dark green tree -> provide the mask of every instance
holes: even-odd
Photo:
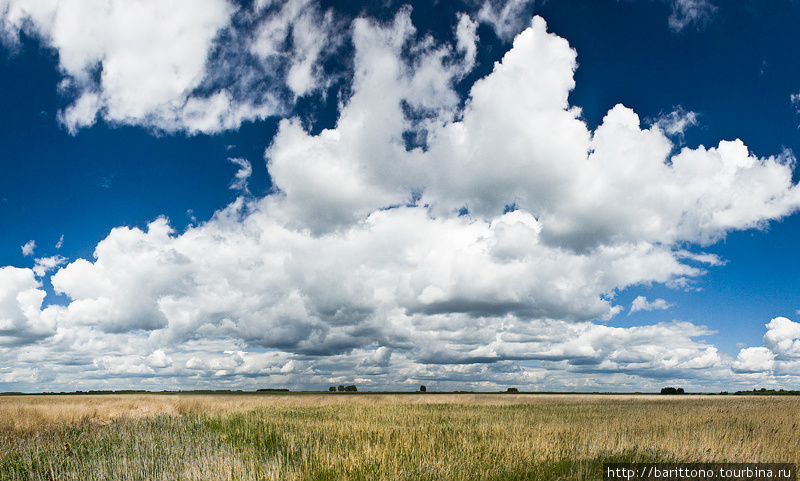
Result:
[[[422,392],[426,392],[426,387],[425,385],[421,385],[419,391]]]

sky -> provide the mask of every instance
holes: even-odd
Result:
[[[656,391],[666,386],[709,392],[770,388],[800,389],[800,250],[800,168],[800,50],[795,46],[800,5],[790,0],[471,0],[342,2],[305,0],[0,0],[0,391],[39,392],[135,389],[159,390],[284,388],[320,391],[343,383],[363,390],[496,390],[612,392]]]

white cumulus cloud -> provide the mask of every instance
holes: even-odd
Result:
[[[739,353],[736,360],[733,364],[733,369],[737,371],[749,373],[762,373],[772,371],[775,365],[775,354],[769,349],[764,347],[743,348]]]
[[[784,359],[789,358],[800,358],[800,324],[783,317],[776,317],[769,322],[766,326],[768,330],[764,337],[764,345],[777,355]]]
[[[34,240],[31,240],[24,244],[21,248],[23,256],[32,256],[36,247],[36,244]]]
[[[179,117],[189,95],[202,82],[208,54],[214,38],[230,21],[234,8],[224,0],[202,0],[194,2],[164,2],[151,0],[135,2],[93,0],[89,1],[77,0],[43,1],[9,0],[4,17],[5,31],[14,33],[22,30],[41,37],[58,52],[59,64],[66,76],[61,88],[65,93],[72,92],[77,100],[61,114],[61,119],[70,131],[91,125],[99,113],[111,123],[134,124],[144,122],[147,116],[154,116],[157,122],[167,124]]]
[[[714,333],[693,323],[677,322],[627,328],[602,326],[623,309],[612,301],[616,292],[634,285],[686,285],[712,267],[724,264],[718,257],[692,249],[718,241],[731,231],[760,227],[800,208],[800,190],[792,181],[793,157],[786,153],[764,158],[753,155],[741,140],[727,140],[710,147],[675,149],[663,126],[644,127],[635,111],[620,104],[612,108],[597,129],[590,130],[568,98],[575,84],[576,52],[537,16],[514,40],[512,47],[488,74],[474,84],[463,104],[453,87],[473,65],[474,24],[463,16],[453,45],[418,38],[406,9],[386,24],[360,17],[352,23],[353,83],[335,126],[314,134],[297,118],[283,119],[265,156],[275,192],[261,199],[243,196],[205,222],[176,233],[163,217],[143,228],[118,227],[96,246],[93,260],[78,259],[58,268],[51,278],[52,287],[68,301],[41,309],[44,292],[32,269],[3,268],[3,339],[31,347],[10,361],[21,374],[37,359],[71,360],[70,376],[124,376],[240,383],[258,374],[304,387],[356,377],[394,386],[437,379],[457,385],[494,386],[520,379],[530,382],[586,382],[585,373],[603,373],[611,383],[678,378],[721,379],[771,366],[764,350],[745,351],[734,362],[702,338]],[[776,358],[795,355],[793,326],[773,321],[764,345]],[[300,65],[295,95],[317,84],[315,69]],[[273,5],[279,14],[300,19],[302,1]],[[233,160],[240,168],[236,181],[242,191],[251,172],[249,162]],[[666,301],[640,298],[630,310],[667,307]],[[270,31],[259,32],[261,57],[268,58]],[[313,44],[300,44],[311,58],[318,54]],[[37,379],[43,382],[55,374],[42,368]],[[409,132],[418,140],[413,146],[403,141]]]
[[[640,311],[665,310],[673,306],[663,299],[657,299],[651,302],[647,300],[646,296],[637,296],[632,303],[629,311],[629,315],[635,312]]]
[[[17,43],[21,32],[39,38],[56,52],[63,77],[58,92],[72,102],[57,115],[68,131],[74,134],[102,119],[112,125],[137,125],[166,132],[211,133],[237,128],[246,121],[264,118],[282,111],[286,102],[282,90],[287,88],[296,95],[303,95],[318,88],[322,82],[320,59],[325,51],[337,46],[338,33],[331,14],[324,14],[308,0],[292,0],[248,7],[224,0],[171,1],[145,0],[132,2],[121,0],[5,0],[0,6],[3,37],[7,46]]]
[[[766,324],[767,331],[763,338],[763,346],[746,348],[742,349],[733,365],[734,371],[762,377],[772,375],[788,378],[795,376],[800,368],[800,324],[784,317],[776,317]]]
[[[59,255],[55,255],[57,256],[53,256],[35,259],[35,265],[33,271],[37,277],[42,277],[48,272],[66,263],[68,259]]]
[[[57,308],[48,307],[42,311],[42,305],[45,295],[41,284],[36,278],[32,270],[12,267],[0,267],[0,346],[27,344],[54,335],[57,319],[55,315]]]

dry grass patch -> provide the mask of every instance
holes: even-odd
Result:
[[[792,397],[439,394],[408,395],[350,394],[25,396],[0,398],[0,479],[46,479],[50,472],[60,479],[362,479],[598,479],[603,462],[651,461],[690,462],[800,462],[800,399]]]

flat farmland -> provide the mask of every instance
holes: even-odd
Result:
[[[133,394],[0,396],[0,480],[424,480],[602,479],[603,462],[800,462],[800,396],[722,396],[479,394],[344,394]]]

